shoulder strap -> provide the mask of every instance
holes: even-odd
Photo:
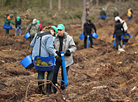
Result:
[[[39,51],[39,56],[41,56],[41,42],[42,38],[44,35],[48,35],[49,33],[50,32],[46,32],[42,33],[38,32],[35,38],[34,45],[36,41],[36,39],[40,38],[40,42]]]

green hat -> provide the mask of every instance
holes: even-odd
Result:
[[[17,18],[17,21],[21,20],[20,19],[19,15]]]
[[[37,20],[37,23],[40,24],[40,22],[41,21]]]
[[[57,29],[63,30],[64,28],[65,30],[65,26],[62,24],[58,24]]]
[[[105,8],[102,8],[103,11]]]
[[[55,26],[50,26],[54,29],[55,33],[56,34],[58,30]]]
[[[114,9],[117,10],[117,8]]]

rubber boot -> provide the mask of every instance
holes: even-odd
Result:
[[[46,91],[46,93],[51,94],[52,94],[52,92],[51,88],[52,84],[47,84]]]
[[[43,89],[44,85],[40,85],[40,84],[41,84],[43,83],[39,83],[37,84],[41,86],[39,86],[39,94],[41,94],[45,95],[45,92],[44,94]]]
[[[125,45],[123,45],[123,50],[125,47]]]

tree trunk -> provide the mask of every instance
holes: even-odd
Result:
[[[20,0],[20,4],[19,5],[21,9],[22,7],[22,0]]]
[[[119,0],[119,17],[121,14],[121,0]]]
[[[58,0],[58,9],[60,12],[61,8],[61,0]]]
[[[99,0],[96,0],[96,6],[99,6]]]
[[[71,0],[71,9],[73,9],[73,0]]]
[[[115,2],[116,4],[118,0],[115,0]]]
[[[86,0],[83,0],[83,8],[82,21],[82,27],[83,29],[83,25],[86,21]]]
[[[52,10],[52,0],[49,0],[49,10]]]

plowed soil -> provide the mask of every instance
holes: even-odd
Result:
[[[138,100],[138,40],[138,35],[137,37],[138,32],[137,27],[138,29],[138,21],[136,13],[133,17],[132,21],[128,22],[127,19],[122,17],[127,23],[128,27],[128,31],[132,37],[126,45],[125,53],[118,54],[115,48],[114,50],[112,43],[114,39],[113,40],[112,34],[114,30],[114,19],[107,19],[106,21],[98,20],[98,22],[94,22],[97,28],[97,33],[99,36],[97,39],[93,39],[94,43],[94,48],[90,48],[86,49],[83,48],[83,40],[79,40],[79,36],[82,31],[81,23],[75,24],[66,25],[67,32],[72,36],[75,42],[78,42],[76,51],[73,55],[74,59],[74,64],[70,66],[70,69],[68,75],[68,80],[69,84],[65,91],[59,91],[55,94],[49,95],[43,95],[37,94],[38,89],[37,82],[32,82],[37,80],[37,72],[34,68],[32,69],[25,69],[19,62],[27,55],[31,54],[31,50],[29,44],[29,40],[27,40],[22,36],[14,36],[14,30],[10,30],[10,35],[6,36],[5,34],[5,30],[0,30],[0,90],[0,102],[59,102],[137,102]],[[22,34],[24,34],[25,28],[22,29]],[[62,76],[59,72],[59,78]],[[27,87],[30,82],[30,85],[27,89]],[[60,84],[60,81],[57,82]]]

